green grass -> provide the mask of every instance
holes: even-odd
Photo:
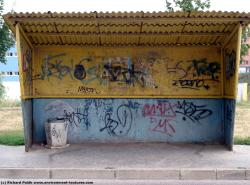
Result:
[[[241,145],[250,145],[250,137],[235,137],[234,140],[234,144]]]
[[[0,107],[3,108],[7,108],[20,107],[21,105],[21,101],[19,100],[11,100],[1,99],[0,102]]]
[[[18,145],[24,145],[24,138],[23,131],[9,131],[7,132],[0,132],[0,144],[5,145],[17,146]]]
[[[244,107],[249,108],[250,107],[250,103],[248,102],[237,102],[236,105],[240,107]]]

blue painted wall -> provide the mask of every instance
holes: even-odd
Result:
[[[233,143],[234,126],[235,120],[235,112],[236,100],[230,99],[225,99],[225,115],[224,113],[225,119],[225,142],[230,148],[232,151]]]
[[[93,142],[153,142],[157,141],[162,142],[201,142],[224,143],[224,99],[33,99],[33,139],[34,143],[46,142],[44,127],[45,122],[51,119],[63,119],[67,121],[69,128],[68,139],[69,143],[80,143],[89,141]]]
[[[32,100],[30,99],[28,100],[23,100],[21,101],[22,105],[22,113],[24,132],[25,148],[26,152],[31,147],[32,143],[32,128],[33,124],[32,123],[33,119],[32,110],[33,106],[32,105]]]
[[[6,64],[4,64],[0,63],[0,75],[3,72],[9,72],[9,71],[13,72],[17,72],[19,71],[18,66],[18,59],[16,55],[16,48],[15,46],[9,49],[7,53],[12,53],[12,56],[6,56]],[[14,75],[9,76],[5,75],[4,75],[0,78],[2,78],[2,81],[19,81],[19,74],[18,76]]]

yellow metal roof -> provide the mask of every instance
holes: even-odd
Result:
[[[82,13],[78,12],[70,13],[9,13],[4,16],[5,21],[15,33],[15,25],[18,23],[27,37],[34,46],[45,45],[72,45],[95,46],[154,46],[189,45],[223,45],[227,37],[239,23],[247,25],[250,21],[250,13],[228,12],[172,12],[168,13],[164,12],[155,12],[151,13],[147,12],[98,12]]]

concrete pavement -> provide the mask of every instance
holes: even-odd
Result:
[[[111,180],[101,179],[103,180],[97,179],[90,179],[92,180],[86,179],[83,180],[81,179],[33,179],[0,179],[0,184],[45,184],[49,185],[62,184],[76,184],[83,184],[104,185],[250,185],[250,181],[242,180],[236,180],[232,181],[226,180],[216,180],[218,181],[210,180],[204,180],[200,181],[196,180],[148,180]]]
[[[40,146],[34,146],[30,152],[26,153],[23,146],[18,147],[4,146],[0,146],[0,178],[27,178],[66,179],[70,178],[89,179],[111,179],[122,180],[129,179],[134,180],[138,179],[167,180],[243,180],[250,180],[250,146],[235,146],[232,152],[227,150],[225,146],[216,145],[177,144],[177,145],[162,143],[104,144],[90,143],[89,144],[73,145],[67,148],[50,150]]]

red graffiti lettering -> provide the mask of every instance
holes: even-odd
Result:
[[[168,102],[166,102],[160,103],[162,102],[155,104],[145,104],[143,108],[142,113],[144,117],[150,116],[150,117],[154,116],[165,117],[172,118],[176,117],[176,114],[174,110],[173,111],[173,107],[176,105],[172,105],[172,104]]]
[[[153,125],[152,130],[153,131],[162,133],[172,137],[175,133],[176,132],[174,128],[169,121],[170,121],[172,120],[165,119],[161,119],[151,118],[152,124]]]

